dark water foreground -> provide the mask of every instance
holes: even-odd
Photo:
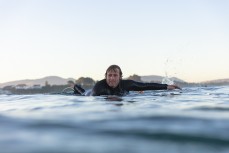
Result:
[[[0,152],[9,153],[43,153],[75,152],[84,153],[116,153],[120,152],[127,153],[146,153],[150,152],[173,153],[229,153],[229,87],[207,87],[205,88],[186,88],[181,91],[157,91],[145,92],[144,94],[132,93],[125,97],[118,98],[69,96],[63,95],[0,95]]]

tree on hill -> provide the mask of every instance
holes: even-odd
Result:
[[[50,85],[46,79],[45,84],[46,87],[50,86]]]
[[[70,80],[67,82],[68,87],[69,86],[70,87],[74,87],[74,81]]]
[[[92,87],[93,85],[94,87],[95,82],[92,78],[86,77],[82,77],[78,78],[75,82],[75,83],[80,85],[84,88],[87,89]]]
[[[133,75],[128,77],[127,79],[134,80],[135,81],[142,82],[141,77],[135,74]]]

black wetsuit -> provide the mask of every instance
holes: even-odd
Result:
[[[91,94],[89,94],[93,96],[108,95],[114,95],[121,96],[125,95],[131,91],[136,91],[153,90],[158,90],[167,89],[167,84],[150,83],[146,83],[138,82],[131,80],[120,80],[120,81],[119,85],[115,88],[110,87],[106,82],[106,80],[104,79],[100,81],[96,83],[96,84],[92,90]],[[83,91],[82,89],[83,88],[77,90]]]

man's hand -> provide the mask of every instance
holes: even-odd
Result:
[[[178,89],[182,90],[181,89],[179,86],[175,85],[168,85],[167,88],[169,90]]]

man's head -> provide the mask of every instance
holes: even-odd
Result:
[[[109,86],[113,88],[117,87],[119,83],[122,78],[122,73],[121,68],[117,65],[112,65],[108,67],[105,74],[106,81]]]

